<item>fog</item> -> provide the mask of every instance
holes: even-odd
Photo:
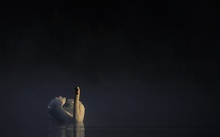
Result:
[[[182,9],[172,9],[186,16],[178,17],[168,10],[164,12],[151,9],[146,10],[141,6],[136,5],[129,7],[129,4],[121,10],[123,4],[119,4],[115,10],[113,6],[100,7],[96,10],[94,5],[81,6],[67,9],[58,7],[37,9],[32,9],[27,7],[23,10],[15,9],[5,9],[1,24],[1,45],[0,56],[1,65],[0,72],[1,78],[0,82],[1,90],[1,114],[3,124],[16,121],[20,125],[23,121],[36,122],[49,121],[47,114],[47,105],[52,98],[60,95],[73,98],[74,87],[79,86],[82,92],[81,99],[86,108],[85,124],[90,125],[98,124],[121,125],[172,126],[215,126],[220,124],[219,111],[219,57],[217,49],[218,41],[212,26],[215,26],[215,14],[211,17],[205,16],[203,20],[206,25],[193,18],[196,12],[185,9],[183,4]],[[203,11],[199,8],[197,14]]]

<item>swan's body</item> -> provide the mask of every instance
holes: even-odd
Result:
[[[56,97],[50,101],[50,102],[48,105],[48,109],[49,117],[54,120],[60,122],[83,122],[84,118],[85,110],[85,108],[81,101],[79,101],[80,97],[80,89],[78,86],[76,89],[75,95],[75,99],[68,99],[66,104],[66,98],[61,96],[57,97]]]

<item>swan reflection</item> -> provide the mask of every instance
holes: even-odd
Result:
[[[64,123],[60,124],[54,123],[50,125],[49,130],[49,137],[85,137],[85,128],[83,123],[73,123],[75,124],[71,123],[72,124],[68,123]]]

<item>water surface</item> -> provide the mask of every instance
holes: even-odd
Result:
[[[2,137],[13,137],[17,136],[28,137],[138,137],[162,137],[166,136],[173,137],[190,137],[201,136],[199,137],[206,136],[219,136],[220,130],[219,126],[162,126],[132,125],[120,124],[120,125],[115,122],[115,124],[101,123],[87,123],[76,125],[77,124],[54,123],[47,119],[48,120],[42,119],[38,119],[30,121],[18,120],[13,123],[5,123],[9,120],[5,119],[2,123],[1,134]]]

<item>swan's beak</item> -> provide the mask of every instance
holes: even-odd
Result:
[[[80,94],[79,93],[79,89],[80,90],[78,86],[76,88],[76,95]]]

